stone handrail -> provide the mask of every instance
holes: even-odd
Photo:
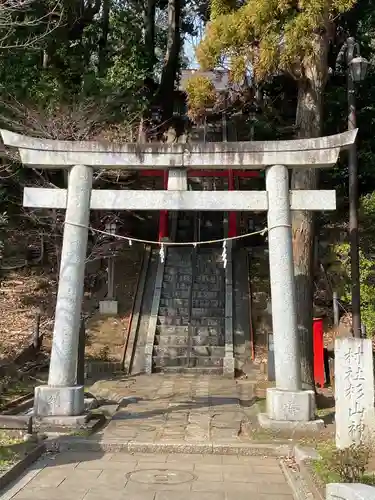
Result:
[[[227,263],[225,269],[225,351],[223,373],[228,377],[234,377],[235,366],[233,346],[233,272],[232,249],[232,242],[227,242]]]
[[[332,483],[327,485],[326,490],[326,500],[375,500],[375,487],[363,484],[359,484],[355,483],[351,484],[347,483],[338,484],[340,483]]]

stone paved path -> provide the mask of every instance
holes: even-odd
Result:
[[[165,500],[292,500],[293,496],[276,458],[211,455],[169,455],[81,452],[66,452],[55,455],[47,455],[33,466],[22,480],[1,495],[2,500]]]
[[[252,421],[256,421],[257,406],[256,382],[248,380],[231,380],[220,377],[207,376],[157,375],[142,376],[101,381],[93,385],[92,392],[118,400],[123,399],[121,406],[110,423],[100,435],[103,440],[116,440],[155,443],[204,443],[231,444],[248,439],[246,431]]]

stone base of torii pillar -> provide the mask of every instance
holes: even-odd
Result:
[[[258,416],[258,421],[261,427],[272,430],[297,430],[320,431],[324,426],[324,421],[320,419],[315,419],[315,396],[314,391],[310,390],[291,391],[274,388],[268,388],[266,398],[267,402],[266,409],[266,413],[260,413]]]
[[[324,426],[324,421],[315,419],[315,395],[313,390],[302,390],[300,360],[296,311],[295,284],[293,264],[292,234],[289,185],[289,175],[287,167],[280,165],[275,165],[266,170],[266,184],[269,205],[268,210],[268,231],[271,297],[272,303],[272,320],[275,355],[275,363],[276,387],[267,389],[267,412],[259,415],[259,423],[262,427],[276,430],[301,428],[305,429],[318,430]]]

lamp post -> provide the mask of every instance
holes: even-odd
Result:
[[[109,256],[108,259],[108,268],[107,273],[108,279],[108,289],[107,300],[113,301],[114,299],[114,260],[113,256]],[[116,222],[112,221],[105,224],[105,231],[111,234],[116,234],[116,229],[117,227]]]
[[[352,294],[352,328],[354,337],[361,337],[360,286],[359,246],[358,225],[358,167],[356,142],[349,148],[349,219],[350,247]],[[346,45],[347,79],[348,91],[348,130],[352,130],[356,128],[356,112],[355,83],[362,81],[366,76],[368,61],[360,56],[359,51],[359,47],[354,38],[348,37]]]
[[[107,284],[108,288],[107,291],[107,295],[105,299],[99,301],[99,308],[100,314],[104,315],[115,316],[118,314],[118,302],[115,296],[115,259],[114,254],[111,249],[111,244],[109,250],[110,253],[107,258]],[[111,235],[115,235],[119,224],[116,223],[116,219],[106,220],[105,227],[105,231]]]

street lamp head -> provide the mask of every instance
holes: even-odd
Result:
[[[349,70],[352,78],[354,82],[359,82],[364,80],[366,76],[368,65],[369,64],[368,60],[360,56],[356,57],[355,57],[350,61],[349,66]]]

